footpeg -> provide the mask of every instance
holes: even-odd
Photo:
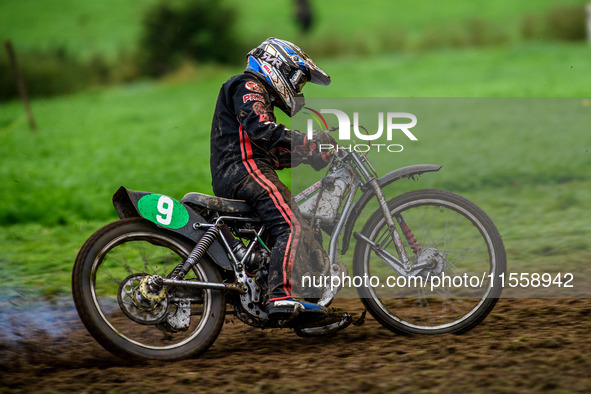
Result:
[[[333,313],[322,319],[311,323],[305,326],[302,325],[294,328],[294,332],[301,337],[316,337],[329,335],[347,328],[353,321],[353,319],[351,315],[347,313],[337,314],[339,313]]]

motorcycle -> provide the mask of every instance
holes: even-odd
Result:
[[[297,318],[280,321],[269,320],[264,306],[271,242],[263,224],[244,201],[225,199],[198,193],[188,193],[179,201],[165,195],[131,190],[121,186],[113,196],[113,203],[120,219],[101,228],[87,240],[77,255],[72,274],[73,297],[81,320],[94,338],[111,353],[124,358],[176,360],[200,354],[212,345],[222,328],[228,308],[243,323],[259,328],[288,327],[301,336],[325,335],[343,329],[354,321],[348,313],[333,312],[319,321],[302,321]],[[328,234],[329,275],[315,302],[328,307],[340,290],[353,283],[365,308],[383,326],[398,334],[419,334],[464,333],[480,323],[493,308],[502,291],[498,278],[506,272],[506,256],[501,236],[490,218],[471,201],[446,190],[424,189],[407,192],[387,201],[382,190],[399,180],[439,171],[442,166],[425,164],[403,167],[379,177],[365,154],[340,148],[334,154],[323,178],[295,197],[301,213],[314,227]],[[337,258],[348,251],[352,238],[356,239],[352,263],[353,279],[345,273]],[[371,201],[377,202],[378,208],[368,218],[359,233],[352,230],[365,219],[361,214]]]

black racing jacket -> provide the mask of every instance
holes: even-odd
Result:
[[[253,75],[245,73],[231,78],[222,85],[217,101],[212,123],[210,146],[210,164],[214,194],[230,197],[228,191],[232,187],[227,183],[236,183],[247,175],[245,163],[250,160],[256,161],[257,166],[269,166],[275,169],[281,169],[298,165],[308,159],[305,151],[306,139],[305,134],[287,128],[281,124],[277,124],[273,111],[273,97],[269,94],[265,84]]]

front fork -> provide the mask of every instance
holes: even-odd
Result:
[[[376,179],[374,178],[369,182],[373,189],[383,213],[391,236],[394,242],[395,248],[400,259],[400,263],[403,269],[408,272],[411,268],[410,263],[400,236],[391,215],[384,195]],[[395,215],[395,216],[408,242],[415,253],[420,249],[420,247],[416,239],[408,226],[400,214]]]

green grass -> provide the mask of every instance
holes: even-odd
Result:
[[[360,45],[365,48],[383,53],[378,44],[379,41],[394,42],[405,41],[410,48],[417,48],[423,40],[456,32],[462,32],[463,24],[476,19],[483,20],[502,31],[509,41],[518,40],[520,36],[521,21],[524,15],[541,16],[547,10],[558,6],[579,5],[587,4],[585,0],[545,0],[533,2],[503,0],[491,2],[468,2],[461,0],[451,0],[444,3],[433,1],[418,2],[410,0],[387,2],[379,0],[370,0],[361,2],[350,0],[339,1],[325,0],[312,3],[315,18],[314,27],[308,37],[299,33],[293,21],[293,8],[291,0],[283,0],[272,6],[265,4],[259,5],[238,1],[234,4],[239,11],[240,19],[239,30],[247,39],[257,42],[269,36],[283,37],[299,41],[303,40],[311,43],[331,37],[340,45],[343,38],[351,45]],[[253,29],[253,21],[262,21]]]
[[[12,226],[3,226],[0,232],[0,273],[5,279],[0,290],[0,296],[11,297],[32,292],[35,295],[49,298],[63,296],[69,294],[71,271],[76,254],[86,238],[102,225],[102,221],[89,223],[81,222],[76,224],[70,225],[48,227],[38,224],[28,224]]]
[[[246,43],[256,44],[269,36],[276,36],[291,40],[308,42],[313,45],[320,40],[337,41],[342,42],[344,38],[353,45],[361,45],[380,52],[378,41],[408,40],[411,47],[416,46],[421,39],[441,36],[460,29],[461,25],[476,18],[484,20],[503,31],[511,41],[519,35],[521,19],[524,15],[542,15],[544,11],[557,6],[576,4],[581,5],[586,4],[586,0],[539,0],[534,2],[503,0],[491,2],[467,2],[463,0],[450,0],[443,3],[432,1],[417,2],[410,0],[387,2],[379,0],[356,1],[321,0],[313,3],[315,27],[309,36],[302,36],[295,27],[293,0],[280,0],[271,4],[226,0],[237,12],[238,20],[236,31]],[[141,21],[146,9],[158,0],[81,2],[76,0],[47,1],[43,0],[3,0],[0,5],[0,39],[12,38],[18,50],[26,50],[62,48],[71,53],[84,57],[100,54],[112,59],[116,58],[119,52],[131,50],[136,46],[141,30]]]
[[[0,153],[3,163],[0,173],[3,185],[0,195],[0,223],[40,222],[46,224],[57,224],[82,220],[104,220],[114,213],[106,202],[113,191],[122,184],[132,188],[160,191],[179,198],[188,190],[211,191],[209,168],[209,135],[211,116],[220,85],[230,75],[240,69],[200,68],[195,77],[154,83],[143,82],[112,89],[97,89],[76,95],[33,101],[33,109],[40,128],[39,133],[29,133],[20,103],[14,102],[0,106]],[[352,67],[348,61],[327,61],[325,68],[331,71],[335,83],[329,87],[309,86],[309,97],[323,93],[336,96],[386,96],[526,96],[530,95],[585,96],[588,91],[581,59],[588,49],[584,46],[540,45],[509,49],[503,58],[500,48],[483,51],[467,50],[458,52],[444,51],[423,55],[381,57],[372,63],[368,60]],[[461,188],[502,184],[505,175],[509,181],[524,182],[529,177],[539,175],[534,182],[567,180],[570,172],[575,180],[587,177],[588,143],[577,129],[562,130],[559,117],[555,122],[565,142],[548,157],[544,156],[556,137],[550,130],[538,137],[532,132],[505,129],[491,130],[471,119],[470,129],[444,124],[445,136],[437,124],[421,123],[425,128],[419,145],[407,145],[413,154],[412,160],[401,159],[397,165],[408,164],[412,161],[450,163],[456,166],[449,184]],[[477,177],[468,175],[469,165],[474,156],[489,158],[511,152],[510,159],[493,168],[481,167]],[[472,154],[464,157],[447,158],[441,144],[448,150],[464,147]],[[489,78],[488,67],[496,62],[498,74]],[[544,67],[530,68],[539,58],[544,58]],[[562,82],[552,86],[544,82],[552,79]],[[359,80],[355,79],[360,69],[365,71]],[[516,123],[516,127],[527,128],[528,124]],[[568,77],[558,75],[563,68]],[[432,77],[449,74],[449,78]],[[527,146],[525,153],[518,150]]]
[[[138,0],[131,2],[124,2],[116,0],[108,0],[97,2],[81,2],[76,0],[40,1],[4,0],[0,6],[0,36],[2,40],[11,38],[17,50],[27,51],[32,50],[61,48],[78,56],[88,57],[98,53],[114,59],[120,51],[130,50],[135,47],[141,30],[141,19],[145,9],[157,0]]]
[[[591,88],[588,82],[588,68],[589,46],[584,44],[523,43],[519,45],[491,48],[484,50],[442,50],[423,53],[406,53],[365,58],[350,58],[349,61],[322,59],[317,62],[330,73],[333,81],[329,88],[312,85],[306,87],[308,96],[325,97],[570,97],[591,97]]]
[[[489,187],[503,187],[509,185],[531,185],[588,179],[591,166],[591,157],[589,153],[588,126],[591,122],[591,103],[590,99],[572,98],[412,98],[408,99],[368,99],[373,105],[358,116],[372,134],[377,130],[377,112],[400,111],[414,113],[419,121],[411,131],[418,137],[418,141],[410,141],[399,131],[393,135],[394,141],[388,142],[384,137],[375,142],[384,144],[398,143],[404,146],[404,152],[392,154],[372,152],[369,156],[380,175],[390,171],[392,167],[422,163],[443,164],[444,170],[437,177],[441,185],[460,192]],[[312,107],[350,109],[349,114],[359,108],[360,99],[321,99],[326,105],[317,104]],[[336,125],[335,116],[327,115],[329,126]]]
[[[204,71],[210,80],[198,78],[189,83],[134,84],[121,89],[89,91],[78,96],[68,96],[32,103],[40,130],[34,134],[29,132],[18,103],[2,106],[2,151],[6,163],[1,170],[2,178],[9,180],[1,194],[17,196],[17,200],[5,201],[2,206],[3,222],[19,222],[25,220],[48,223],[62,223],[80,219],[105,219],[113,211],[103,204],[121,183],[136,188],[159,189],[178,197],[184,191],[198,187],[209,192],[208,142],[204,137],[208,134],[216,95],[223,76],[212,71]]]

